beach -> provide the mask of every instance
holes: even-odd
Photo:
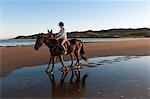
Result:
[[[7,46],[9,47],[0,47],[0,68],[1,68],[0,72],[7,72],[23,67],[27,67],[39,65],[46,64],[48,63],[50,54],[49,53],[49,49],[45,46],[41,47],[38,51],[34,50],[34,46],[17,46],[11,47]],[[146,56],[150,55],[150,40],[136,40],[132,41],[120,41],[104,42],[100,42],[94,43],[96,42],[88,43],[84,43],[84,47],[86,54],[87,58],[97,57],[108,56]],[[70,60],[69,54],[68,56],[64,56],[65,61],[66,60]]]
[[[0,41],[0,99],[150,99],[150,22],[150,0],[131,0],[1,0],[1,8]],[[76,45],[69,47],[65,45],[60,47],[60,45],[64,44],[66,40],[70,41],[70,45]],[[66,52],[61,49],[66,46],[68,55],[63,54]],[[52,57],[55,55],[62,55],[61,57]],[[73,52],[75,57],[73,58],[70,52]],[[79,58],[77,54],[81,54]],[[74,61],[70,60],[74,58]]]
[[[122,41],[100,42],[92,42],[84,43],[84,49],[86,53],[86,57],[88,58],[88,62],[81,61],[81,69],[72,68],[68,67],[71,62],[69,56],[64,56],[65,61],[64,63],[67,67],[67,71],[61,71],[61,64],[56,61],[54,69],[52,74],[45,72],[49,59],[50,53],[49,55],[49,50],[46,46],[42,46],[38,51],[34,50],[34,45],[22,46],[9,46],[0,48],[1,65],[1,75],[0,73],[1,86],[0,90],[2,99],[22,99],[26,98],[39,99],[54,99],[59,98],[64,99],[68,98],[77,99],[81,98],[108,99],[148,99],[150,96],[149,92],[150,92],[150,74],[149,70],[150,64],[149,59],[150,61],[150,40],[135,40],[133,41]]]

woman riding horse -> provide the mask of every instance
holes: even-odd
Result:
[[[40,46],[41,47],[44,44],[49,47],[50,51],[49,49],[51,56],[50,54],[50,58],[47,69],[46,70],[47,73],[50,66],[50,65],[52,61],[52,68],[50,72],[52,73],[53,71],[55,59],[56,56],[60,58],[59,59],[62,65],[62,70],[67,68],[65,67],[64,63],[63,56],[64,55],[63,51],[63,47],[61,46],[57,46],[55,45],[59,45],[58,42],[59,41],[55,39],[56,35],[57,34],[52,34],[52,31],[47,34],[38,34],[38,36],[36,40],[35,47],[34,45],[35,50],[38,50]],[[85,54],[83,46],[83,42],[79,40],[75,39],[71,39],[70,41],[69,39],[70,45],[67,51],[67,52],[71,57],[71,61],[72,61],[70,66],[72,67],[73,66],[74,56],[75,55],[77,59],[77,61],[75,65],[79,66],[80,64],[80,55],[86,62],[87,58],[86,59]]]
[[[61,44],[61,45],[64,49],[64,54],[67,54],[67,50],[64,45],[66,41],[67,42],[68,41],[67,38],[67,33],[65,31],[64,27],[64,23],[63,22],[59,22],[59,26],[61,30],[60,31],[57,35],[56,41],[57,40],[62,39]]]

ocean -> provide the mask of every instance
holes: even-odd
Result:
[[[0,40],[0,46],[15,46],[30,45],[34,45],[36,40],[37,39],[7,39],[3,40]],[[150,38],[81,38],[79,39],[83,42],[105,42],[118,41],[122,41],[137,40],[143,40],[150,39]]]

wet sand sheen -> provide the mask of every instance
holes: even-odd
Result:
[[[46,74],[44,71],[47,65],[42,66],[30,67],[26,67],[21,69],[15,70],[9,73],[4,73],[0,76],[1,82],[1,94],[2,98],[20,98],[18,99],[25,98],[44,98],[48,99],[53,98],[91,98],[118,99],[123,98],[132,99],[137,98],[144,99],[148,99],[150,96],[150,79],[149,81],[150,75],[150,61],[149,63],[150,56],[110,56],[108,57],[102,57],[90,58],[88,64],[82,64],[82,68],[78,71],[70,71],[67,73],[63,73],[58,70],[60,68],[60,64],[58,62],[55,66],[54,72],[54,76]],[[71,62],[67,61],[66,63],[67,65]]]

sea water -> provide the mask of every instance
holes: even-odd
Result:
[[[4,40],[0,40],[0,46],[13,46],[28,45],[34,45],[36,41],[35,39],[6,39]],[[117,41],[121,41],[136,40],[143,40],[150,39],[150,38],[81,38],[79,39],[83,42],[104,42]]]
[[[85,98],[114,99],[118,99],[122,98],[129,99],[149,99],[150,95],[150,61],[150,56],[110,56],[108,57],[100,57],[92,58],[88,59],[88,63],[84,65],[84,62],[82,62],[80,70],[75,70],[66,72],[62,72],[58,69],[61,67],[60,63],[56,63],[54,68],[53,75],[50,74],[45,72],[46,67],[47,69],[47,64],[31,67],[26,67],[15,70],[12,71],[7,73],[3,73],[0,75],[1,85],[0,92],[1,90],[1,98],[21,99],[26,98],[50,99],[53,98]],[[72,62],[68,61],[64,63],[67,67]]]

